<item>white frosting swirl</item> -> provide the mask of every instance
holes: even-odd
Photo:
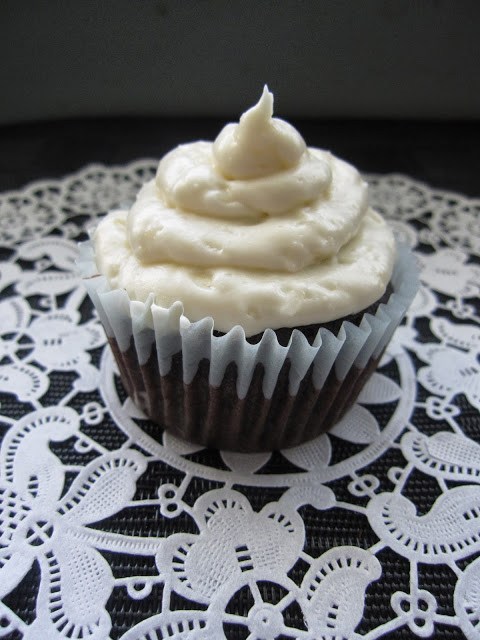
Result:
[[[362,310],[381,297],[391,276],[394,256],[394,241],[391,233],[380,216],[367,207],[367,186],[353,167],[322,150],[308,148],[299,133],[290,124],[272,117],[274,96],[265,88],[260,101],[242,116],[239,123],[226,125],[214,143],[200,142],[179,146],[164,157],[159,164],[156,179],[144,185],[130,211],[112,212],[100,223],[94,237],[97,266],[114,287],[124,287],[132,299],[144,300],[153,292],[157,304],[168,306],[179,300],[183,303],[186,317],[192,322],[211,315],[218,330],[225,331],[239,323],[249,336],[265,329],[324,322]]]

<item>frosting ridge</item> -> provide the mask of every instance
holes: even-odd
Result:
[[[242,115],[238,124],[234,123],[227,124],[218,136],[213,145],[213,156],[217,167],[224,177],[228,179],[246,179],[257,178],[294,167],[299,161],[302,155],[306,150],[306,144],[302,137],[289,123],[273,117],[273,96],[265,85],[260,101]]]

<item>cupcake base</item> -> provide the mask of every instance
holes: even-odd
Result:
[[[183,317],[180,302],[167,309],[154,305],[153,298],[144,303],[131,301],[124,290],[110,288],[105,278],[96,274],[91,247],[82,248],[80,266],[86,286],[104,327],[127,391],[134,401],[155,424],[181,438],[206,446],[242,452],[271,451],[295,446],[314,438],[331,428],[353,404],[378,363],[385,348],[413,298],[418,286],[415,261],[409,249],[400,246],[391,282],[383,298],[361,312],[326,324],[275,330],[267,329],[261,334],[247,338],[239,325],[225,334],[215,333],[211,317],[192,324]],[[149,434],[160,439],[162,431],[149,428]]]
[[[209,385],[209,361],[203,358],[193,381],[187,384],[183,382],[182,353],[173,356],[171,370],[167,375],[161,376],[153,352],[146,364],[139,366],[133,344],[126,352],[121,352],[115,339],[109,339],[110,345],[118,365],[127,392],[139,408],[154,422],[179,438],[209,447],[242,452],[270,451],[292,447],[314,438],[331,428],[354,403],[367,380],[378,364],[380,357],[370,359],[364,369],[352,367],[343,382],[337,379],[334,370],[330,372],[321,390],[314,388],[310,370],[301,382],[296,396],[289,393],[289,378],[290,362],[286,360],[280,371],[272,398],[265,398],[262,389],[264,369],[260,363],[256,366],[247,396],[239,398],[236,391],[237,366],[234,362],[228,365],[221,387]],[[158,430],[158,440],[162,436]]]
[[[316,437],[334,425],[354,403],[364,385],[377,366],[382,353],[370,358],[364,368],[352,367],[343,380],[338,380],[333,367],[320,390],[316,389],[312,381],[313,363],[301,381],[296,395],[290,394],[290,360],[286,358],[279,372],[273,395],[267,399],[263,393],[264,366],[260,363],[256,364],[246,396],[239,399],[237,392],[238,367],[234,361],[227,365],[221,385],[215,387],[209,383],[210,360],[202,358],[192,382],[184,383],[182,352],[175,354],[172,358],[170,372],[161,376],[155,349],[152,350],[146,363],[140,366],[133,340],[127,350],[122,352],[114,337],[109,341],[127,391],[134,401],[150,419],[179,438],[209,447],[242,452],[270,451],[292,447]],[[358,326],[366,313],[375,314],[379,306],[387,302],[392,292],[390,286],[383,297],[362,313],[323,325],[324,330],[338,333],[344,319]],[[297,328],[312,344],[320,328],[320,324]],[[282,328],[274,332],[280,345],[287,346],[293,329]],[[260,334],[246,339],[255,345],[262,339]]]

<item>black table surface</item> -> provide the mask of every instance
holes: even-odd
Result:
[[[226,121],[232,120],[232,116],[222,119],[111,118],[71,120],[0,126],[0,191],[17,189],[34,180],[59,177],[72,172],[89,163],[122,164],[141,157],[157,158],[178,144],[198,139],[213,139]],[[376,173],[402,173],[423,181],[434,187],[459,192],[469,196],[478,196],[480,192],[478,173],[480,166],[480,121],[455,122],[381,121],[372,120],[342,121],[297,120],[293,122],[310,145],[328,149],[357,166],[361,171]]]

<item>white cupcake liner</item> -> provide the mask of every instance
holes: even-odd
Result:
[[[336,336],[327,329],[320,328],[312,346],[300,331],[294,329],[287,346],[280,346],[273,330],[267,328],[258,344],[248,343],[242,326],[235,326],[223,336],[215,336],[213,319],[209,317],[191,324],[183,314],[183,305],[178,301],[168,309],[155,305],[152,294],[145,303],[131,300],[124,289],[111,289],[105,277],[98,275],[91,242],[80,243],[80,255],[76,265],[109,339],[113,339],[122,353],[134,346],[139,365],[144,365],[155,348],[160,376],[168,375],[174,354],[182,352],[183,380],[186,385],[193,382],[201,360],[209,360],[209,384],[214,387],[220,387],[228,364],[234,362],[237,366],[236,390],[239,400],[246,397],[256,366],[262,363],[264,370],[262,390],[265,398],[270,399],[275,389],[279,374],[286,360],[290,360],[289,377],[289,394],[295,396],[307,372],[311,371],[311,379],[315,389],[321,390],[331,371],[339,382],[343,381],[352,368],[363,369],[371,359],[378,359],[413,299],[418,287],[417,271],[413,255],[405,245],[397,246],[397,258],[391,280],[393,291],[387,303],[380,304],[375,315],[365,314],[358,327],[345,320]]]

